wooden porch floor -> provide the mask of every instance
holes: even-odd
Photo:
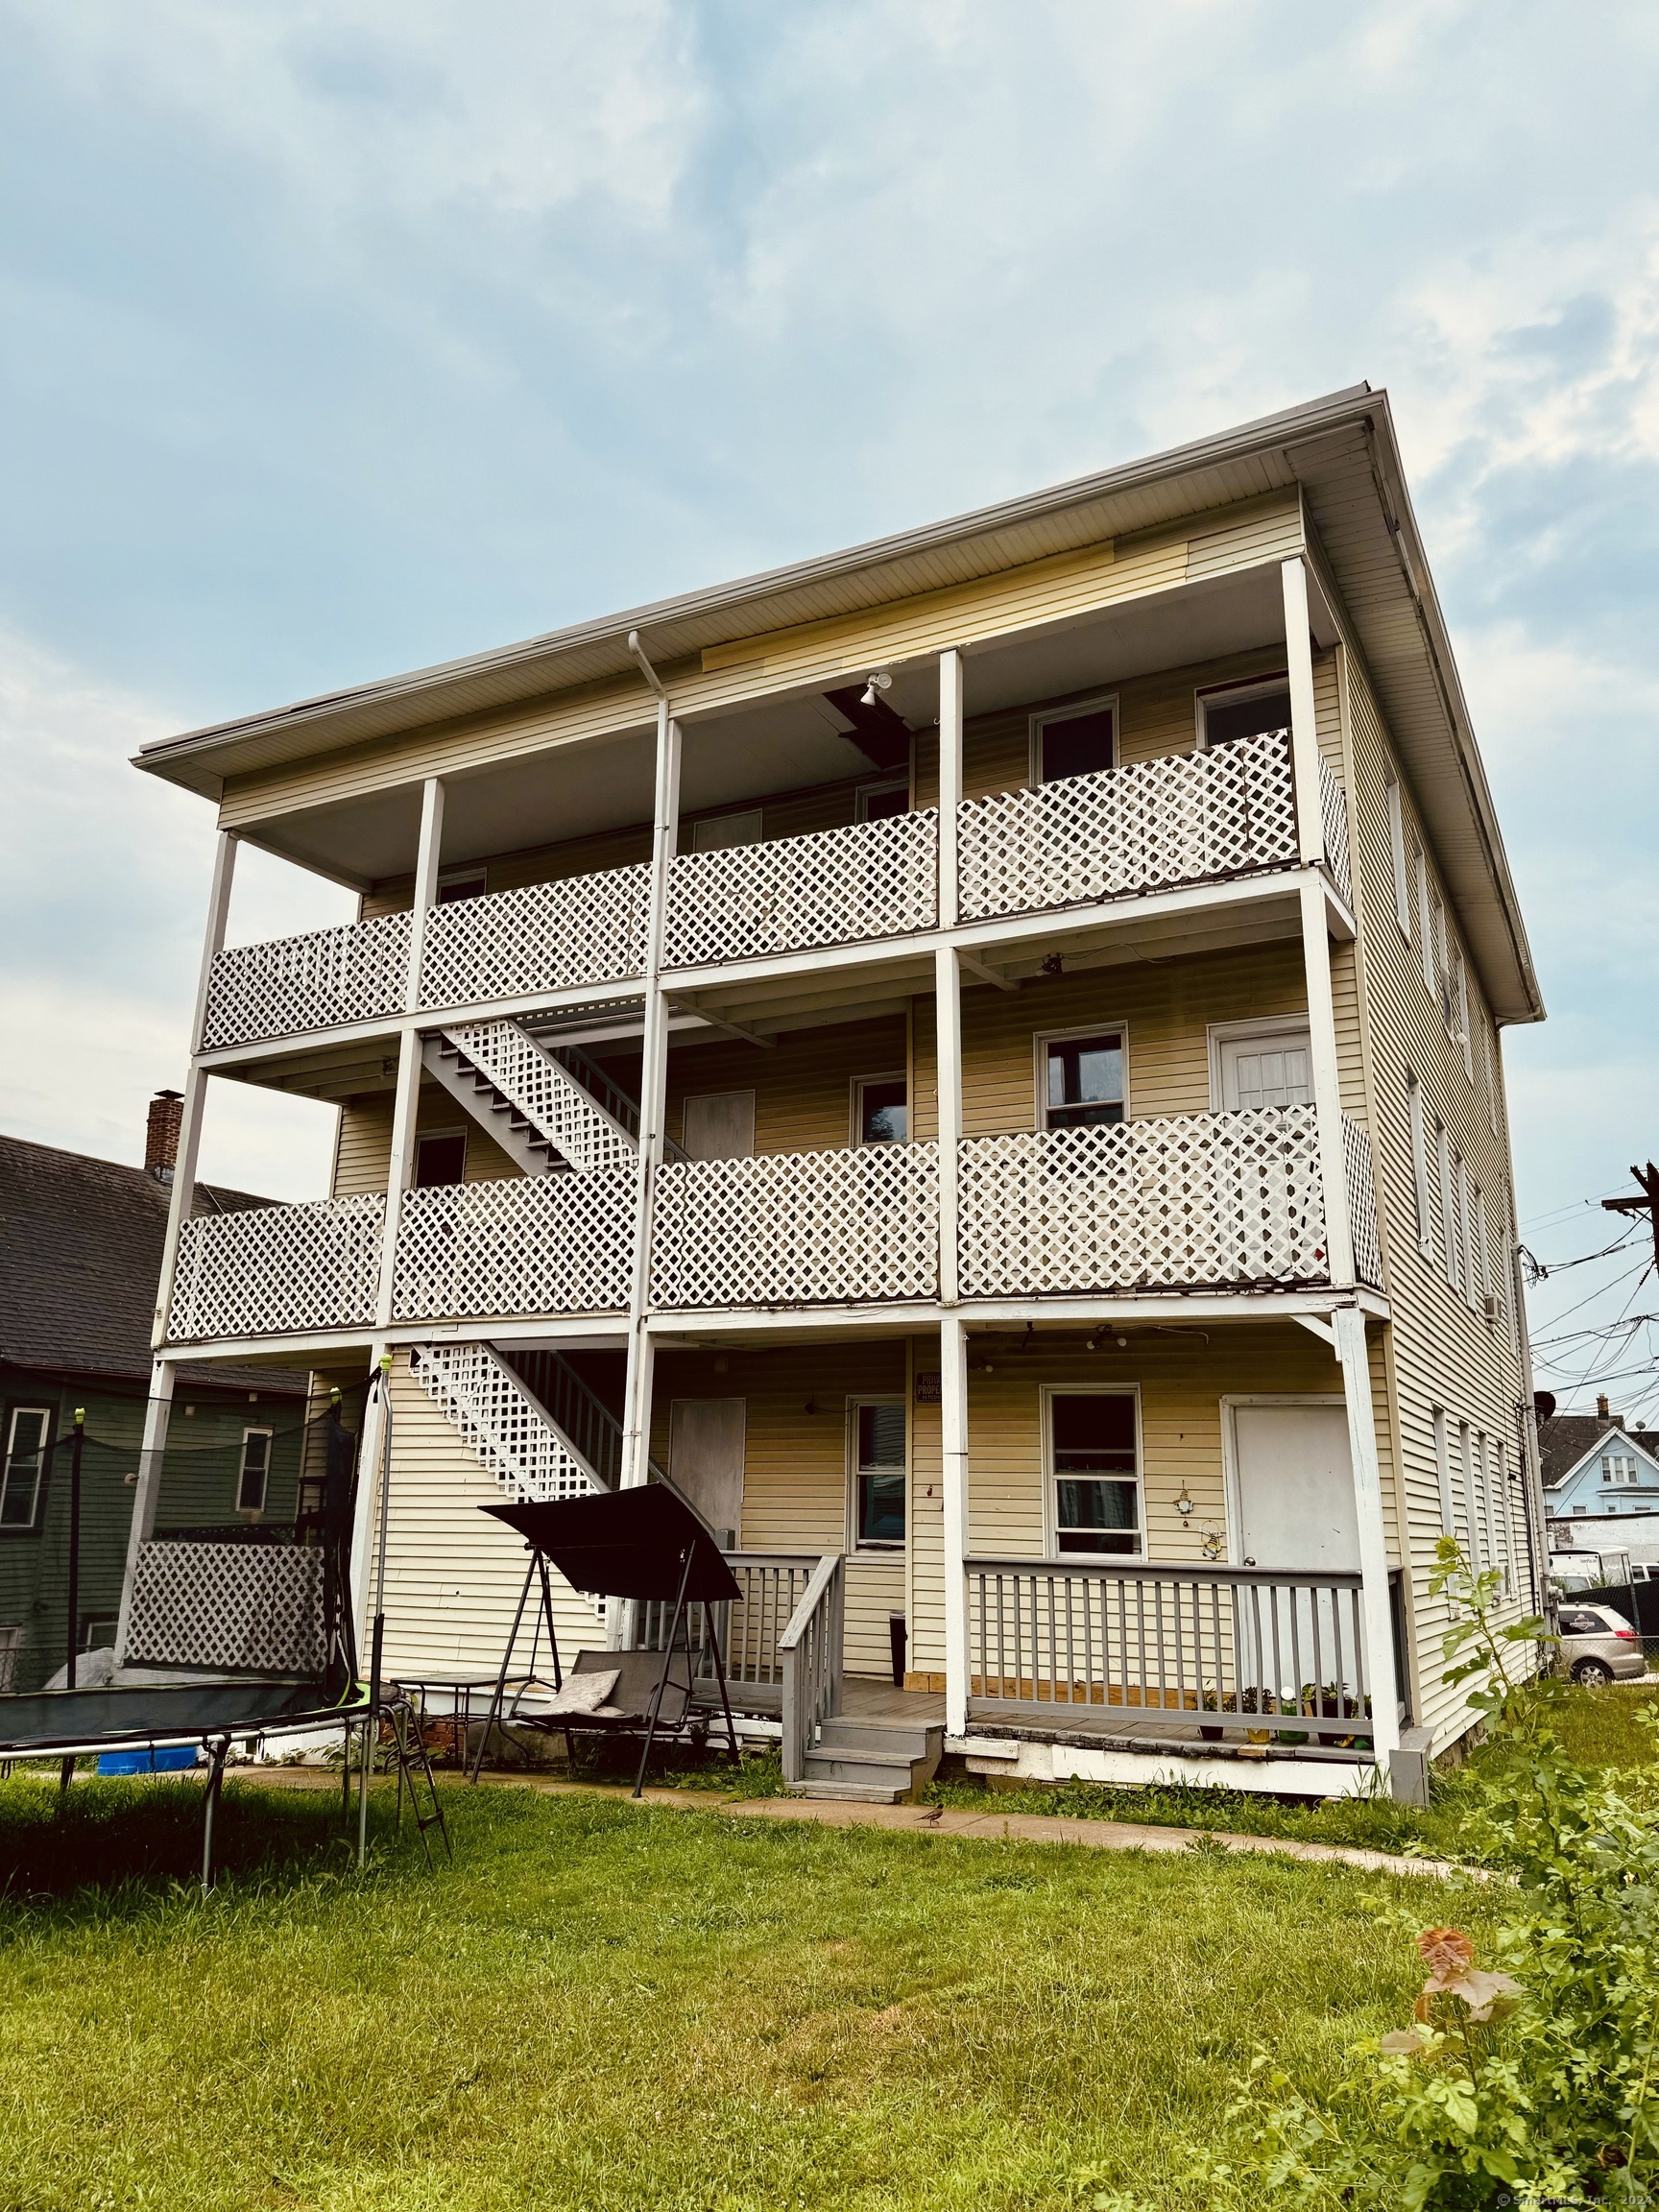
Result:
[[[840,1718],[864,1724],[916,1727],[942,1726],[946,1719],[946,1699],[944,1692],[913,1692],[895,1687],[888,1677],[843,1676]]]

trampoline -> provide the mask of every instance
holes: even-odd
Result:
[[[215,1819],[227,1759],[232,1743],[340,1727],[344,1743],[361,1726],[367,1755],[380,1687],[359,1680],[349,1596],[349,1557],[358,1442],[337,1396],[326,1414],[287,1432],[295,1477],[292,1519],[250,1525],[237,1485],[226,1486],[209,1452],[185,1448],[162,1455],[157,1526],[132,1548],[127,1593],[127,1649],[111,1682],[77,1687],[74,1675],[89,1655],[71,1650],[64,1670],[69,1686],[0,1694],[0,1762],[55,1757],[66,1789],[78,1756],[199,1747],[206,1753],[202,1885],[213,1888]],[[86,1435],[80,1420],[51,1452],[64,1454],[74,1504],[70,1527],[78,1540],[84,1484],[96,1507],[100,1484],[118,1479],[132,1454]],[[81,1574],[78,1542],[72,1542],[65,1574],[72,1594]],[[165,1526],[168,1505],[190,1516],[183,1525]],[[343,1799],[349,1807],[349,1762],[343,1759]]]

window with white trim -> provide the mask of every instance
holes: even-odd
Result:
[[[907,1083],[903,1073],[856,1079],[854,1083],[854,1142],[860,1146],[906,1142],[908,1139]]]
[[[1139,1408],[1134,1391],[1101,1389],[1045,1391],[1046,1439],[1051,1522],[1057,1552],[1064,1556],[1139,1555],[1143,1551]]]
[[[854,1544],[859,1550],[901,1550],[904,1545],[906,1529],[906,1405],[902,1397],[852,1400],[849,1406]]]
[[[1426,1112],[1421,1086],[1414,1074],[1407,1070],[1407,1089],[1413,1180],[1416,1236],[1421,1248],[1427,1255],[1432,1248],[1432,1212]]]
[[[255,1515],[263,1513],[267,1495],[272,1451],[273,1431],[267,1428],[249,1428],[244,1430],[242,1438],[237,1496],[237,1511]]]
[[[1030,718],[1031,780],[1035,785],[1110,771],[1116,766],[1117,698],[1109,695],[1033,714]]]
[[[1403,935],[1408,942],[1411,935],[1411,891],[1408,868],[1403,801],[1399,782],[1391,774],[1385,780],[1385,796],[1394,878],[1397,920]]]
[[[1436,1139],[1440,1205],[1440,1223],[1443,1265],[1448,1283],[1455,1289],[1460,1289],[1459,1263],[1460,1238],[1455,1202],[1455,1153],[1447,1127],[1436,1119]]]
[[[1475,1233],[1475,1258],[1479,1297],[1482,1301],[1492,1296],[1494,1286],[1492,1278],[1487,1215],[1484,1198],[1478,1185],[1472,1185],[1472,1199]]]
[[[1458,1210],[1459,1265],[1465,1301],[1473,1310],[1479,1304],[1477,1279],[1473,1206],[1473,1188],[1465,1164],[1459,1154],[1455,1166]]]
[[[485,866],[474,866],[444,872],[439,878],[435,902],[441,906],[484,897],[488,890],[488,872]]]
[[[1639,1482],[1638,1464],[1634,1457],[1614,1454],[1602,1455],[1601,1472],[1603,1483],[1633,1486]]]
[[[1476,1491],[1476,1474],[1473,1455],[1471,1427],[1466,1421],[1458,1421],[1458,1457],[1465,1510],[1468,1562],[1475,1573],[1483,1572],[1484,1563],[1479,1526],[1479,1508]]]
[[[0,1530],[19,1531],[36,1527],[44,1475],[52,1415],[50,1407],[18,1404],[11,1408],[7,1417],[4,1462],[0,1466]]]
[[[1040,1077],[1039,1118],[1042,1128],[1056,1129],[1120,1123],[1125,1118],[1125,1039],[1121,1028],[1058,1034],[1038,1039]]]
[[[1454,959],[1455,1016],[1466,1071],[1471,1083],[1474,1079],[1473,1044],[1470,1022],[1470,1004],[1466,960],[1462,951],[1458,949]]]
[[[1500,1121],[1497,1057],[1494,1043],[1492,1022],[1482,1011],[1480,1032],[1490,1128],[1494,1136],[1500,1135]]]
[[[1443,1408],[1433,1407],[1431,1412],[1442,1529],[1445,1535],[1455,1537],[1458,1531],[1451,1462],[1447,1413]]]
[[[1431,998],[1437,996],[1438,985],[1436,972],[1431,902],[1427,860],[1421,845],[1414,847],[1414,870],[1416,881],[1421,964],[1425,986]]]
[[[1513,1535],[1505,1443],[1501,1439],[1494,1439],[1490,1446],[1499,1565],[1503,1573],[1505,1593],[1512,1593],[1515,1586]]]
[[[1195,693],[1198,749],[1212,750],[1254,736],[1290,731],[1291,702],[1287,672],[1282,671],[1264,677],[1202,687]]]

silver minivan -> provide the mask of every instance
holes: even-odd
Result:
[[[1647,1658],[1641,1635],[1613,1606],[1566,1596],[1560,1602],[1558,1621],[1563,1664],[1572,1679],[1587,1687],[1601,1687],[1615,1680],[1641,1678],[1647,1672]]]

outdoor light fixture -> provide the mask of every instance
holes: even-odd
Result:
[[[891,689],[892,676],[885,669],[871,672],[860,703],[866,707],[875,707],[879,703],[878,694]]]

